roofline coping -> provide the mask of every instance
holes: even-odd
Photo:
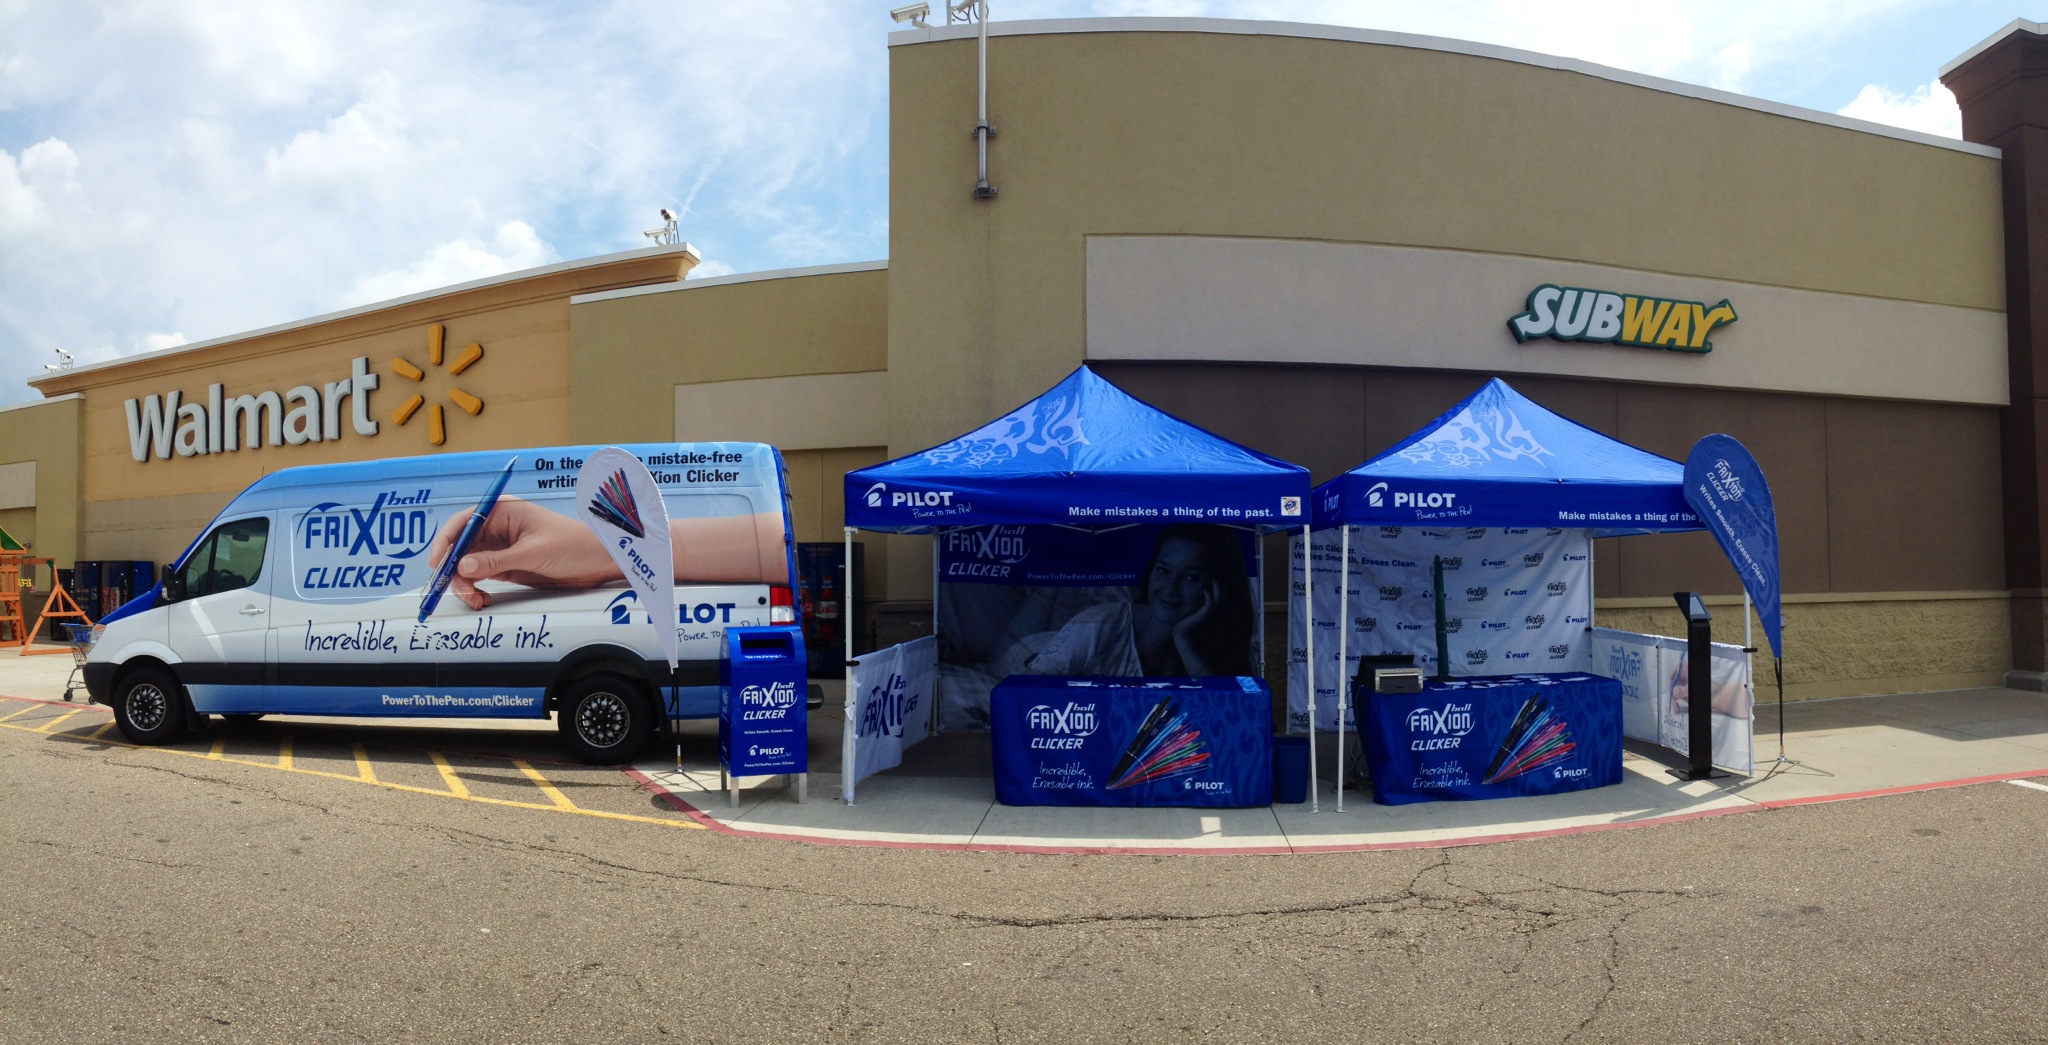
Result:
[[[11,411],[43,406],[66,401],[84,399],[83,393],[73,392],[49,397],[0,406],[0,413]]]
[[[560,262],[501,274],[256,329],[76,367],[26,382],[32,387],[60,378],[153,360],[323,324],[441,297],[513,282],[608,264],[671,254],[702,260],[695,247],[686,242],[677,245],[649,247]]]
[[[2048,24],[2017,18],[1940,67],[1936,76],[1944,78],[1961,66],[2001,42],[2008,37],[2022,31],[2030,32],[2039,35],[2048,35]]]
[[[1454,53],[1582,74],[1624,84],[1818,124],[1996,159],[2003,154],[1996,148],[1644,74],[1565,57],[1471,41],[1390,31],[1304,23],[1231,19],[1120,17],[1116,18],[1023,20],[987,23],[990,37],[1119,32],[1189,33],[1288,37],[1383,45]],[[894,31],[888,37],[889,47],[974,38],[978,26],[969,24]],[[1960,62],[2014,30],[2018,21],[1962,57]]]
[[[571,306],[643,295],[667,293],[712,287],[788,278],[886,270],[889,263],[885,260],[808,266],[730,274],[581,294],[571,296]]]

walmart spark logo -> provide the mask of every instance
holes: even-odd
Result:
[[[471,342],[446,366],[450,377],[461,375],[483,357],[484,351],[479,343]],[[436,402],[428,408],[428,441],[435,446],[446,445],[446,426],[443,406]],[[445,347],[445,325],[433,324],[429,329],[428,358],[431,366],[443,366]],[[483,400],[459,388],[451,386],[447,392],[448,399],[465,412],[473,416],[480,414],[485,405]],[[391,420],[398,425],[406,425],[427,401],[423,394],[414,393],[392,414]],[[394,358],[390,364],[393,372],[414,382],[425,383],[426,372],[402,356]]]
[[[1707,336],[1716,328],[1736,321],[1737,316],[1728,299],[1710,307],[1700,302],[1673,300],[1543,284],[1530,292],[1525,311],[1507,322],[1518,343],[1548,336],[1558,341],[1605,343],[1697,353],[1710,352],[1713,347]]]

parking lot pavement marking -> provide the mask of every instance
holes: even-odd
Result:
[[[437,751],[427,752],[436,766],[450,794],[460,798],[468,798],[472,797],[467,787],[458,777],[450,764],[442,754]]]
[[[578,808],[572,801],[526,761],[514,759],[512,763],[546,795],[552,800],[557,807],[566,810],[577,810]]]
[[[286,740],[278,761],[261,761],[225,756],[226,737],[217,738],[206,753],[174,747],[137,745],[105,734],[116,724],[111,719],[89,733],[47,731],[34,725],[7,721],[51,702],[26,702],[22,709],[0,715],[0,728],[45,736],[49,739],[104,744],[144,753],[196,758],[357,784],[367,784],[389,790],[508,807],[675,828],[706,830],[705,825],[690,820],[593,810],[577,806],[524,761],[509,759],[550,796],[548,803],[509,800],[471,794],[442,754],[432,751],[427,752],[450,787],[446,791],[379,780],[363,744],[351,744],[358,771],[356,776],[307,768],[293,764],[290,739]],[[97,708],[76,708],[62,718],[88,710],[103,711]],[[0,701],[19,699],[0,696]]]
[[[293,738],[292,734],[287,733],[282,736],[279,758],[279,768],[287,770],[293,769]]]
[[[83,709],[75,709],[42,724],[33,731],[43,733],[51,732],[57,726],[75,716],[82,713]]]
[[[2048,784],[2043,784],[2032,780],[2018,779],[2006,781],[2013,785],[2040,791],[2048,792]]]
[[[379,783],[372,764],[363,745],[355,742],[352,746],[355,761],[358,771],[358,779],[366,783],[375,784]]]

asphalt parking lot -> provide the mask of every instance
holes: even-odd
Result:
[[[1080,857],[853,848],[746,839],[696,829],[618,772],[561,764],[550,733],[407,730],[260,724],[160,749],[113,744],[103,710],[8,701],[0,712],[0,1041],[110,1040],[1129,1040],[1140,1036],[1248,1040],[2039,1040],[2048,961],[2039,838],[2048,827],[2048,789],[2005,782],[1610,833],[1452,849],[1276,857]]]

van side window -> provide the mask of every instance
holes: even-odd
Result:
[[[187,599],[230,591],[250,586],[259,578],[267,542],[268,518],[258,517],[225,523],[201,541],[182,567]]]

